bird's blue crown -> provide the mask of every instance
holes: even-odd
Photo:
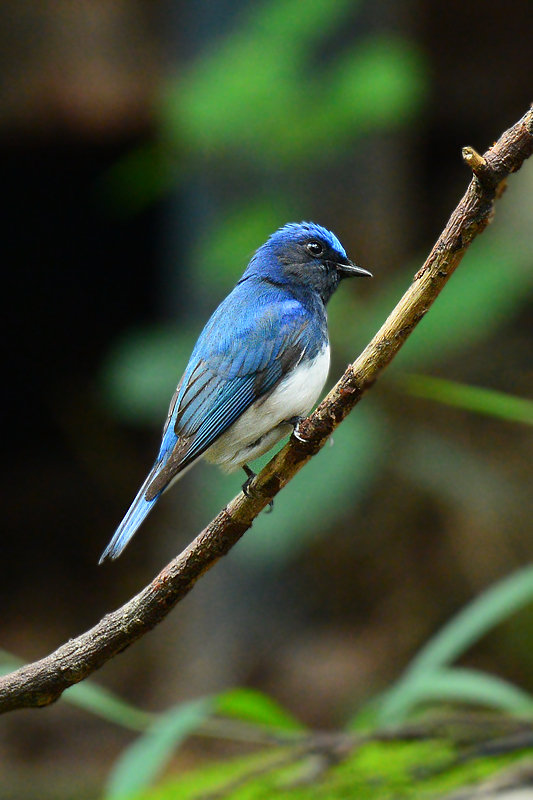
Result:
[[[285,243],[309,239],[311,237],[316,237],[322,240],[332,249],[346,257],[346,253],[342,245],[336,235],[331,231],[316,223],[303,221],[299,223],[288,223],[281,227],[271,235],[267,241],[267,244],[282,245]]]

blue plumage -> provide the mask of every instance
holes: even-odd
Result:
[[[279,230],[256,252],[237,285],[216,310],[202,331],[171,403],[158,456],[154,465],[100,560],[117,557],[142,523],[161,494],[197,460],[202,456],[229,471],[243,466],[250,474],[246,462],[265,452],[291,430],[291,421],[310,412],[326,380],[329,361],[326,304],[342,278],[353,275],[370,276],[369,272],[351,263],[336,235],[314,223],[289,223]]]

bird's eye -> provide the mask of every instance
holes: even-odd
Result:
[[[319,241],[313,240],[306,244],[306,248],[309,253],[313,256],[319,256],[323,254],[324,248],[322,244]]]

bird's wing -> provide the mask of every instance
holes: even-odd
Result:
[[[253,402],[273,389],[277,384],[300,360],[308,347],[310,330],[313,326],[309,313],[299,302],[287,295],[280,299],[279,291],[268,293],[255,303],[246,303],[247,293],[234,291],[214,314],[201,335],[171,404],[159,456],[161,466],[146,492],[146,498],[151,499],[164,489],[173,478],[207,450],[213,442],[233,424]]]

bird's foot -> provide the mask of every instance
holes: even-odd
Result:
[[[243,464],[243,469],[248,477],[242,486],[242,490],[245,496],[251,498],[253,497],[253,493],[249,491],[251,484],[257,475],[247,464]],[[273,500],[270,500],[268,504],[268,509],[266,513],[270,513],[273,509]]]
[[[303,442],[305,441],[299,434],[298,430],[299,424],[303,421],[304,417],[300,416],[295,416],[288,419],[287,423],[293,425],[293,434],[299,441]]]
[[[252,497],[252,495],[249,491],[249,487],[257,475],[248,465],[244,464],[242,467],[248,477],[242,485],[242,491],[246,497]]]

